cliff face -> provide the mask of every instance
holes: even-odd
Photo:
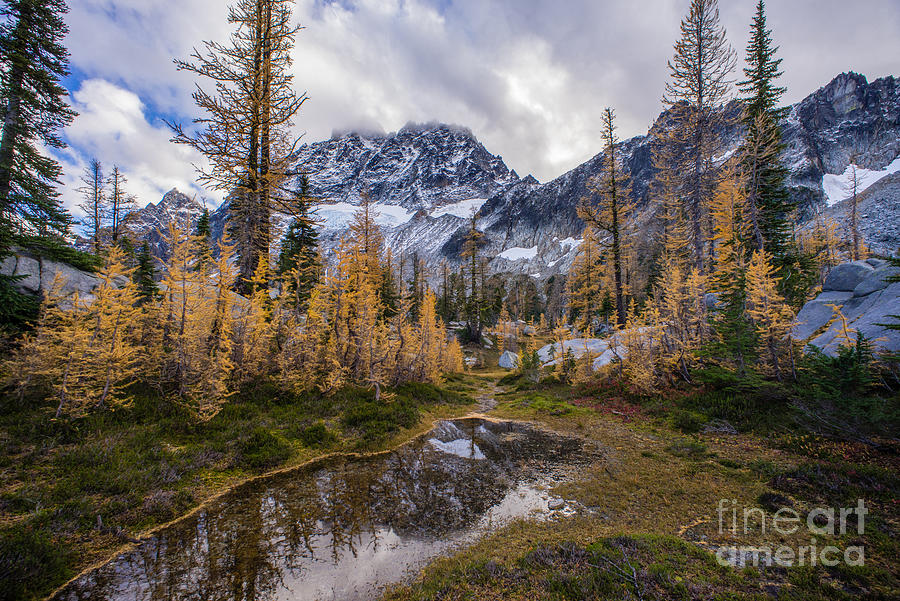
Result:
[[[393,134],[342,133],[299,149],[298,167],[309,174],[310,193],[316,199],[325,249],[336,246],[364,192],[370,196],[394,256],[418,254],[434,272],[441,261],[457,262],[472,211],[479,211],[479,227],[485,234],[485,252],[493,272],[513,272],[543,279],[568,270],[584,228],[576,210],[590,179],[600,172],[602,153],[554,180],[543,184],[531,177],[522,178],[484,148],[467,129],[435,123],[407,126]],[[791,192],[800,207],[801,218],[806,219],[829,206],[837,206],[846,195],[840,179],[852,161],[871,175],[870,183],[900,167],[900,86],[893,76],[868,83],[863,75],[844,73],[791,108],[783,125],[786,148],[784,159],[789,168]],[[655,205],[649,189],[654,176],[652,146],[669,115],[662,113],[648,134],[623,141],[621,151],[638,208],[637,247],[652,243]],[[182,223],[195,221],[203,207],[174,190],[157,205],[149,205],[136,218],[137,230],[162,254],[166,250],[156,231],[172,218]],[[900,232],[876,225],[897,197],[889,177],[872,190],[889,188],[888,193],[870,194],[862,226],[878,238],[878,250],[900,246]],[[720,132],[726,141],[724,159],[736,150],[743,136],[739,124]],[[222,235],[229,208],[227,201],[211,217],[214,236]],[[272,218],[276,235],[287,227],[289,216],[277,215]],[[725,108],[736,116],[737,104]]]

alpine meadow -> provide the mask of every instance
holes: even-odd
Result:
[[[841,2],[521,0],[0,0],[0,600],[96,601],[455,600],[884,600],[900,598],[900,80],[900,6],[893,0]]]

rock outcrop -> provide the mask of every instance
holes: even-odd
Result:
[[[4,259],[0,268],[0,274],[11,276],[17,276],[21,278],[13,284],[22,292],[37,296],[44,296],[53,288],[54,282],[58,282],[59,288],[57,293],[64,297],[68,297],[77,293],[80,299],[90,301],[93,297],[92,292],[101,282],[96,275],[81,270],[64,263],[33,255],[24,251],[14,249],[12,254]]]
[[[900,352],[900,332],[888,329],[885,325],[894,322],[900,313],[900,283],[892,283],[888,280],[900,274],[900,269],[878,259],[865,260],[839,265],[828,274],[821,294],[806,304],[798,314],[792,334],[795,340],[804,341],[830,355],[835,355],[843,339],[844,322],[852,338],[857,332],[869,339],[877,350],[891,352]],[[845,319],[834,319],[838,309]]]
[[[519,356],[515,353],[507,350],[503,352],[499,359],[499,367],[506,369],[514,369],[518,368],[519,364]]]

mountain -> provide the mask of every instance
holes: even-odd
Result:
[[[804,220],[847,196],[846,187],[832,185],[846,170],[852,158],[869,172],[881,176],[900,168],[900,81],[891,76],[868,83],[863,75],[847,73],[838,76],[827,85],[791,107],[783,126],[783,138],[786,145],[784,160],[790,171],[789,188],[800,209],[800,217]],[[577,242],[584,225],[575,214],[579,200],[588,194],[587,182],[600,171],[603,155],[599,154],[566,174],[541,186],[514,185],[502,194],[490,199],[482,209],[491,252],[512,248],[527,248],[532,251],[529,257],[502,264],[503,270],[546,276],[568,269],[574,256],[573,239]],[[620,150],[626,170],[630,176],[638,214],[638,251],[652,239],[652,217],[656,207],[650,200],[650,184],[654,176],[651,147],[668,121],[668,114],[662,113],[646,136],[640,136],[624,141]],[[742,139],[741,128],[736,125],[721,133],[729,143],[722,160],[736,150]],[[881,241],[880,249],[900,246],[900,235],[894,234]],[[867,215],[877,218],[881,204],[892,210],[887,195],[884,203],[875,202]],[[732,105],[725,110],[735,111],[738,106]]]
[[[583,224],[577,215],[577,204],[588,194],[587,183],[601,170],[602,153],[552,181],[542,184],[531,176],[522,178],[483,146],[467,128],[436,123],[409,124],[396,133],[344,132],[298,149],[298,166],[309,174],[310,194],[317,199],[317,213],[322,229],[321,241],[326,248],[336,246],[365,191],[373,202],[387,241],[395,256],[417,253],[435,273],[441,261],[457,262],[472,211],[478,211],[480,228],[485,234],[484,252],[492,271],[525,274],[543,280],[568,270],[580,240]],[[879,183],[870,195],[864,218],[875,224],[896,205],[898,181],[889,174],[900,169],[900,82],[892,76],[870,82],[862,75],[846,72],[792,107],[784,123],[785,159],[791,174],[789,184],[803,220],[829,207],[836,208],[847,194],[842,179],[852,160],[864,170],[866,184]],[[662,113],[646,135],[625,140],[620,148],[638,208],[638,251],[652,243],[655,205],[649,195],[654,173],[651,148],[662,130],[670,124],[670,115]],[[173,190],[157,205],[148,205],[134,221],[157,248],[162,244],[154,232],[169,219],[194,220],[202,210],[199,203]],[[870,227],[880,250],[900,245],[900,232],[895,228]],[[721,132],[727,142],[726,160],[737,148],[743,135],[739,124]],[[214,235],[221,235],[228,213],[227,201],[211,217]],[[273,218],[275,231],[284,231],[290,218],[278,214]],[[734,102],[725,109],[735,114],[739,108]]]
[[[190,197],[180,192],[176,188],[166,193],[160,202],[155,204],[151,203],[144,208],[129,216],[129,228],[139,240],[148,242],[151,253],[155,256],[163,257],[167,255],[169,248],[164,238],[169,224],[174,222],[178,227],[192,232],[195,224],[204,210],[204,206],[194,197]]]

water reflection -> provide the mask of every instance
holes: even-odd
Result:
[[[441,422],[434,431],[397,451],[376,457],[332,459],[241,486],[194,516],[164,530],[134,549],[73,583],[55,598],[62,600],[121,600],[152,601],[185,600],[368,599],[376,586],[397,581],[455,543],[468,540],[508,519],[547,509],[547,495],[540,483],[569,466],[592,460],[592,455],[579,440],[552,435],[518,424],[471,419]]]

